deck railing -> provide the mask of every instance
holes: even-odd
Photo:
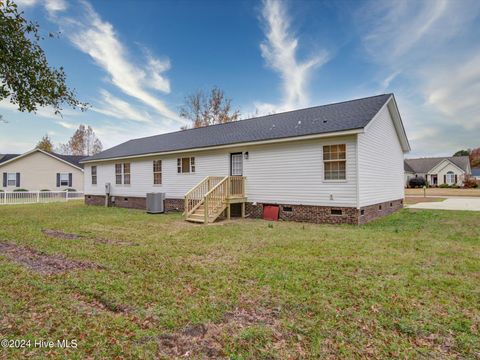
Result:
[[[64,202],[71,200],[80,200],[84,199],[84,192],[62,191],[29,191],[27,192],[19,191],[17,192],[0,192],[0,205],[30,204],[37,203]]]
[[[197,210],[203,203],[204,207],[204,211],[205,223],[209,222],[210,219],[218,217],[225,209],[230,199],[237,199],[245,197],[245,177],[241,176],[227,176],[223,177],[211,176],[205,178],[185,195],[185,218],[187,218]]]
[[[198,184],[194,187],[185,195],[184,202],[184,209],[185,217],[192,213],[200,206],[203,201],[206,194],[214,187],[220,182],[224,179],[224,177],[214,176],[207,176]]]

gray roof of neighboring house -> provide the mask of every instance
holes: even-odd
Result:
[[[4,162],[14,158],[20,155],[21,154],[0,154],[0,164]]]
[[[480,177],[480,168],[472,168],[472,176],[479,177]]]
[[[415,173],[415,172],[405,160],[404,162],[404,171],[406,172]]]
[[[70,163],[71,164],[78,167],[83,168],[84,166],[80,161],[86,156],[82,155],[64,155],[51,152],[50,152],[52,155]]]
[[[425,158],[409,159],[405,159],[404,163],[405,165],[405,171],[407,171],[407,167],[411,169],[411,172],[416,173],[427,173],[443,160],[447,159],[460,168],[464,171],[467,172],[469,164],[469,156],[457,156],[455,157],[439,157]]]
[[[82,168],[85,167],[80,162],[81,159],[85,158],[84,154],[79,156],[75,155],[65,155],[59,154],[52,152],[48,152],[51,154],[56,157],[61,159],[75,166]],[[0,154],[0,164],[7,161],[17,157],[21,155],[22,154]]]
[[[287,138],[309,135],[344,131],[364,128],[373,118],[393,94],[383,94],[370,97],[292,111],[227,123],[169,133],[131,140],[84,159],[84,161],[96,160],[174,151],[267,140]]]

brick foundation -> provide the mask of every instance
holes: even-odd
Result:
[[[274,204],[279,206],[279,219],[293,221],[317,223],[340,224],[363,224],[371,221],[377,218],[388,215],[402,208],[403,206],[403,199],[372,205],[358,209],[351,207],[328,207],[322,206],[300,205]],[[250,202],[246,204],[246,213],[249,218],[263,218],[263,206],[268,204],[257,203],[255,206]]]
[[[376,219],[390,214],[404,207],[402,199],[377,204],[371,205],[358,209],[351,207],[336,207],[301,205],[275,204],[279,206],[279,219],[287,221],[294,221],[316,223],[341,224],[364,224]],[[146,210],[146,198],[142,197],[116,196],[110,200],[109,206]],[[254,205],[250,202],[246,202],[246,215],[251,218],[257,218],[261,219],[263,216],[263,206],[269,204],[258,203]],[[184,211],[184,199],[165,199],[165,211]],[[85,195],[85,204],[92,205],[104,206],[105,202],[105,196],[99,195]],[[232,208],[232,216],[235,211]]]
[[[135,209],[146,210],[146,197],[119,196],[111,196],[109,200],[109,206],[114,207],[118,207]],[[165,211],[183,211],[184,207],[184,203],[183,199],[165,199]],[[105,195],[85,195],[85,204],[89,205],[100,206],[105,206]]]

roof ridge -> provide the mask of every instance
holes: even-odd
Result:
[[[191,128],[164,133],[144,137],[134,138],[127,141],[121,144],[132,141],[140,139],[145,139],[154,137],[162,135],[184,132],[206,128],[210,128],[214,126],[218,126],[227,125],[234,123],[253,120],[290,113],[295,112],[324,107],[343,104],[347,103],[379,97],[388,95],[393,97],[393,93],[386,93],[382,94],[375,95],[359,98],[341,101],[320,105],[312,106],[304,108],[292,110],[284,111],[276,113],[270,114],[244,119],[228,122],[217,124],[208,125],[195,128]]]

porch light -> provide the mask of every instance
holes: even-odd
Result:
[[[249,156],[249,154],[250,153],[246,152],[244,154],[244,159],[247,160],[248,160]]]

